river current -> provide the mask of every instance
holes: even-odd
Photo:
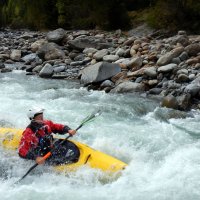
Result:
[[[22,183],[15,185],[13,183],[23,176],[34,163],[31,161],[24,160],[18,157],[17,152],[9,151],[0,146],[0,200],[59,200],[63,199],[84,200],[84,199],[91,200],[155,200],[200,200],[200,132],[199,127],[200,113],[197,111],[193,111],[186,117],[174,118],[168,119],[169,115],[177,116],[177,112],[169,114],[169,109],[159,107],[159,102],[131,94],[107,94],[103,92],[95,91],[88,91],[84,88],[80,88],[79,83],[74,81],[42,79],[35,76],[26,76],[24,72],[20,71],[15,71],[11,73],[0,74],[0,127],[24,128],[28,125],[29,121],[26,115],[27,110],[35,105],[45,109],[44,117],[55,122],[66,124],[75,129],[85,117],[94,111],[101,110],[103,114],[80,129],[73,139],[86,144],[93,148],[113,156],[127,163],[128,167],[124,170],[120,176],[115,177],[107,175],[100,171],[84,166],[77,171],[66,174],[59,174],[53,171],[51,167],[43,166],[39,166],[24,179]]]

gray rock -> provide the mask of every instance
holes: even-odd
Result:
[[[148,67],[150,68],[146,68],[144,71],[144,74],[152,78],[155,78],[157,75],[156,68],[154,67]]]
[[[112,87],[114,86],[114,83],[113,82],[109,80],[105,80],[100,86],[101,88]]]
[[[83,51],[83,53],[88,54],[93,54],[97,52],[98,50],[94,48],[85,48]]]
[[[187,53],[187,52],[184,51],[184,53],[183,51],[179,57],[181,61],[184,61],[188,59],[189,57]]]
[[[39,76],[43,78],[48,78],[52,77],[53,73],[53,69],[54,70],[52,65],[48,63],[46,64],[45,65],[39,73]]]
[[[177,64],[167,64],[169,65],[162,66],[157,69],[157,70],[160,74],[161,71],[161,73],[165,73],[169,72],[173,70],[177,67]]]
[[[37,72],[38,73],[42,70],[43,66],[41,65],[39,65],[35,67],[32,71],[33,72]]]
[[[93,65],[91,65],[85,68],[80,72],[81,76],[81,83],[84,84],[88,84],[90,83],[103,81],[112,77],[118,73],[121,72],[121,69],[119,65],[117,64],[104,62],[100,62]]]
[[[117,55],[106,55],[103,57],[103,61],[108,62],[114,62],[118,60],[119,58],[119,56]]]
[[[178,64],[177,65],[181,63],[181,61],[179,57],[175,58],[173,58],[171,62],[172,63]]]
[[[158,95],[162,92],[162,89],[160,88],[153,88],[149,90],[149,94]]]
[[[178,105],[179,103],[179,108],[182,110],[188,110],[190,108],[191,102],[191,95],[189,94],[184,94],[182,95],[178,97],[177,96]]]
[[[47,38],[48,42],[52,42],[57,43],[59,44],[65,37],[65,30],[61,28],[60,28],[58,29],[57,29],[53,31],[48,32],[47,34]]]
[[[31,53],[33,54],[29,54],[23,57],[22,58],[23,61],[28,64],[29,63],[30,63],[36,60],[37,56],[38,57],[36,53]]]
[[[143,61],[142,57],[134,57],[136,58],[132,58],[129,62],[128,64],[127,62],[127,67],[129,67],[130,69],[134,69],[132,68],[137,69],[138,69],[142,66],[143,62]]]
[[[101,50],[96,52],[93,56],[93,58],[97,60],[97,61],[101,61],[102,60],[104,56],[108,54],[108,50],[107,49],[103,49]]]
[[[176,48],[162,56],[158,59],[157,64],[160,66],[165,65],[170,63],[172,59],[178,57],[184,50],[184,48],[182,47],[178,47]]]
[[[177,82],[185,82],[189,81],[189,79],[188,75],[184,74],[179,74],[177,80]]]
[[[53,43],[47,43],[43,45],[42,45],[40,49],[37,52],[38,56],[43,59],[48,60],[60,59],[61,57],[61,59],[65,58],[65,54],[57,44]]]
[[[177,75],[182,74],[188,75],[188,70],[186,69],[181,69],[176,72]]]
[[[118,50],[117,48],[116,55],[118,55],[119,57],[123,57],[125,54],[125,50],[121,48],[119,48]]]
[[[58,73],[64,71],[65,70],[65,66],[63,64],[62,66],[58,66],[53,68],[54,73]]]
[[[137,92],[141,92],[145,91],[145,87],[144,84],[140,83],[136,83],[127,81],[122,83],[121,83],[115,87],[115,88],[110,91],[113,93],[128,93]]]
[[[190,83],[190,84],[185,87],[184,92],[187,93],[191,94],[192,97],[196,96],[200,91],[200,77],[197,77],[197,78]]]

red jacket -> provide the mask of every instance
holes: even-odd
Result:
[[[20,157],[31,159],[35,159],[35,158],[40,155],[37,155],[36,150],[38,148],[39,144],[39,139],[49,135],[50,137],[51,133],[56,133],[63,134],[67,133],[70,128],[67,126],[60,124],[56,124],[51,121],[47,120],[45,120],[44,119],[43,124],[39,124],[33,121],[31,123],[24,131],[22,135],[22,136],[19,147],[19,153]]]

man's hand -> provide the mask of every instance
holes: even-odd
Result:
[[[45,163],[45,159],[42,157],[37,157],[36,159],[36,163],[40,165],[40,164],[44,164]]]
[[[76,132],[76,130],[68,130],[68,133],[73,136]]]

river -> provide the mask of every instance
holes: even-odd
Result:
[[[80,169],[76,172],[72,172],[65,175],[54,172],[51,167],[39,166],[18,185],[13,185],[33,164],[33,162],[20,159],[15,152],[11,152],[0,147],[0,199],[3,200],[59,200],[63,199],[84,200],[84,199],[91,200],[163,200],[193,200],[200,199],[200,138],[198,133],[200,116],[198,111],[192,111],[192,117],[164,120],[169,110],[165,108],[160,108],[158,102],[132,94],[107,94],[103,92],[95,91],[88,91],[84,88],[80,88],[79,83],[74,81],[42,79],[35,76],[26,76],[23,71],[15,71],[11,73],[0,74],[0,126],[20,128],[24,128],[28,125],[29,121],[26,115],[27,110],[33,106],[39,106],[45,109],[45,118],[50,119],[55,122],[60,123],[67,124],[74,129],[80,124],[81,120],[92,112],[100,109],[104,112],[100,116],[80,129],[73,139],[87,144],[93,148],[111,155],[127,163],[128,166],[119,177],[111,177],[98,170],[91,169],[86,166]]]

